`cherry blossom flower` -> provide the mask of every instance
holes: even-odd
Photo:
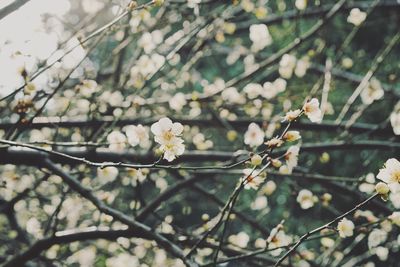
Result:
[[[367,87],[361,92],[360,96],[363,103],[367,105],[371,104],[373,101],[381,99],[384,95],[384,91],[378,79],[372,78]]]
[[[292,238],[285,233],[284,231],[277,228],[275,228],[271,231],[270,235],[267,240],[268,244],[268,248],[272,250],[270,252],[272,256],[277,256],[281,254],[283,250],[283,249],[279,247],[283,247],[288,245],[292,242]]]
[[[179,137],[183,131],[183,125],[177,122],[173,123],[169,118],[162,118],[151,126],[151,131],[155,136],[154,138],[156,142],[160,144],[160,149],[164,154],[164,159],[170,161],[174,160],[177,156],[182,155],[185,149],[183,142],[183,139]]]
[[[289,131],[283,136],[283,140],[290,142],[296,141],[297,140],[301,138],[300,132],[298,131]]]
[[[314,206],[314,196],[312,192],[306,189],[302,189],[299,193],[296,199],[296,200],[300,205],[301,208],[306,210]]]
[[[248,129],[245,134],[244,137],[244,143],[252,147],[256,147],[261,145],[263,143],[265,135],[264,131],[255,123],[251,123],[248,127]]]
[[[345,218],[343,218],[338,224],[337,229],[339,233],[339,236],[343,238],[352,236],[355,228],[354,224],[352,221]]]
[[[319,103],[318,99],[314,98],[311,99],[311,100],[304,104],[303,109],[305,115],[309,118],[311,122],[317,122],[317,123],[321,122],[322,118],[322,113],[319,107]]]
[[[243,174],[244,174],[242,179],[245,181],[244,188],[247,189],[252,189],[257,190],[261,184],[265,181],[266,177],[266,173],[265,172],[261,173],[257,170],[252,171],[254,170],[249,168],[248,168],[243,170]]]
[[[388,184],[390,191],[395,193],[400,191],[400,163],[397,159],[393,158],[387,160],[384,166],[384,168],[380,169],[380,170],[377,176],[378,179]]]
[[[387,232],[381,229],[373,229],[369,235],[368,238],[368,246],[370,249],[374,247],[376,247],[386,241],[387,237]]]
[[[365,19],[366,19],[367,15],[364,11],[363,13],[359,8],[352,8],[347,19],[347,23],[348,22],[356,26],[360,25]]]
[[[298,162],[298,158],[300,147],[298,146],[290,146],[285,155],[286,164],[290,170],[297,166]]]

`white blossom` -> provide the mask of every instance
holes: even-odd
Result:
[[[183,142],[185,142],[180,137],[183,131],[183,125],[177,122],[173,123],[169,118],[162,118],[151,126],[151,131],[155,136],[155,141],[161,145],[160,149],[164,154],[164,158],[168,161],[174,160],[177,156],[182,155],[185,149]]]
[[[347,18],[347,22],[348,22],[355,25],[356,26],[360,25],[366,18],[367,14],[359,9],[360,8],[353,8],[350,12],[348,17]]]
[[[354,231],[354,227],[355,227],[353,222],[352,221],[345,218],[343,218],[338,224],[337,229],[339,233],[340,237],[342,237],[343,238],[352,236]]]
[[[258,51],[264,49],[264,48],[272,43],[272,38],[269,32],[267,25],[263,24],[254,24],[249,27],[250,32],[250,39],[253,43],[252,48],[252,50],[257,52]]]
[[[140,124],[136,126],[134,125],[130,125],[125,127],[125,131],[128,141],[129,144],[134,147],[138,145],[143,148],[147,148],[150,144],[149,135],[149,128],[144,126]]]
[[[245,181],[244,188],[247,189],[252,189],[257,190],[261,184],[265,181],[266,176],[265,173],[260,173],[260,171],[258,170],[254,170],[253,172],[253,169],[248,168],[243,170],[243,175],[242,180]]]
[[[300,205],[302,209],[308,209],[314,206],[314,196],[312,192],[306,189],[302,189],[298,194],[296,200]]]
[[[297,60],[295,56],[288,54],[284,54],[281,59],[279,63],[279,74],[280,74],[282,78],[289,79],[292,77],[294,69],[296,65],[296,60]]]
[[[390,191],[395,193],[400,191],[400,163],[397,159],[393,158],[387,160],[384,166],[379,172],[377,176],[378,179],[388,184]]]
[[[264,141],[265,134],[263,130],[255,123],[251,123],[248,127],[248,129],[245,134],[244,137],[244,143],[252,147],[256,147],[261,145]]]
[[[184,94],[180,92],[176,94],[169,100],[169,104],[170,108],[176,111],[181,111],[182,109],[187,103],[186,99],[185,94]]]
[[[305,115],[309,118],[311,122],[315,122],[317,123],[321,122],[322,118],[322,113],[319,106],[319,102],[318,99],[314,98],[312,98],[312,99],[304,104],[303,109]]]
[[[120,152],[124,150],[126,146],[126,137],[124,134],[117,130],[113,130],[107,137],[107,140],[109,144],[109,148],[111,151]]]

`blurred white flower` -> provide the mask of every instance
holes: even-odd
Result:
[[[160,30],[156,30],[152,32],[144,32],[141,36],[138,42],[138,44],[141,48],[142,47],[146,54],[150,54],[157,46],[163,42],[163,35],[161,31]]]
[[[223,100],[233,104],[244,104],[246,101],[245,97],[239,93],[235,87],[228,87],[222,91],[221,96]]]
[[[312,98],[312,99],[304,104],[303,109],[305,115],[309,118],[311,122],[315,122],[317,123],[321,122],[322,117],[322,113],[319,107],[319,103],[318,99],[314,98]]]
[[[268,201],[266,197],[264,196],[258,196],[251,204],[251,208],[254,210],[261,210],[265,209],[268,205]]]
[[[300,205],[302,209],[308,209],[314,206],[314,196],[312,192],[306,189],[302,189],[298,194],[296,200]]]
[[[295,3],[296,8],[299,10],[305,10],[307,6],[307,0],[296,0]]]
[[[186,99],[185,94],[184,94],[180,92],[176,94],[169,100],[169,104],[170,108],[176,111],[181,111],[182,109],[187,103]]]
[[[263,93],[263,88],[260,84],[254,83],[249,83],[244,87],[243,92],[246,93],[249,99],[253,99],[258,97],[259,96]]]
[[[371,104],[373,101],[381,99],[384,95],[384,91],[382,87],[380,82],[376,78],[372,78],[367,87],[361,92],[360,96],[363,103],[367,105]]]
[[[248,243],[250,239],[250,238],[248,234],[244,232],[239,232],[239,233],[235,235],[231,235],[228,237],[228,241],[233,244],[241,248],[246,248]]]
[[[297,62],[294,72],[297,77],[301,78],[305,76],[306,72],[310,65],[310,62],[305,58],[301,58],[303,59],[299,59]]]
[[[114,267],[118,266],[131,267],[135,267],[140,266],[140,263],[137,257],[129,254],[127,253],[122,253],[110,258],[109,257],[106,261],[106,267]]]
[[[280,74],[282,78],[289,79],[292,77],[294,68],[295,68],[296,64],[296,60],[297,60],[295,56],[288,54],[284,54],[281,59],[279,63],[279,74]]]
[[[389,218],[393,224],[397,224],[395,225],[400,226],[400,212],[398,211],[394,212],[389,216]]]
[[[267,25],[263,24],[254,24],[249,27],[250,32],[250,39],[253,43],[252,48],[252,50],[256,52],[263,49],[272,43],[272,38],[269,32]]]
[[[359,8],[353,8],[350,12],[348,17],[347,18],[347,22],[348,22],[355,25],[356,26],[360,25],[365,19],[366,19],[367,15],[364,11],[363,13]]]
[[[379,172],[377,176],[378,179],[388,184],[390,191],[395,193],[400,191],[400,163],[397,159],[393,158],[387,160],[384,166]]]
[[[77,91],[81,94],[86,97],[90,97],[96,90],[98,86],[97,82],[94,80],[83,80],[80,84],[75,87]]]
[[[129,125],[125,127],[125,131],[128,141],[129,144],[134,147],[138,145],[143,148],[147,148],[148,147],[150,143],[149,138],[149,128],[144,126],[140,124],[136,126],[132,125]]]
[[[370,249],[377,246],[386,241],[388,233],[386,231],[379,229],[373,229],[370,233],[368,237],[368,246]]]
[[[343,218],[338,224],[337,229],[339,233],[339,236],[343,238],[352,236],[353,235],[354,227],[355,227],[353,222],[352,221],[345,218]]]
[[[290,142],[291,142],[301,139],[301,136],[299,131],[295,131],[293,130],[291,131],[287,131],[283,137],[283,140]]]
[[[285,91],[287,83],[286,80],[282,79],[283,78],[279,78],[272,82],[265,82],[263,85],[263,89],[261,93],[263,97],[264,97],[267,99],[271,99],[275,97],[278,94],[284,91]]]
[[[393,111],[390,116],[390,120],[393,130],[394,134],[396,135],[400,135],[400,102],[398,102],[395,107]]]
[[[264,131],[255,123],[251,123],[248,127],[248,129],[245,134],[244,137],[244,143],[252,147],[256,147],[261,145],[262,143],[263,145],[265,135]]]
[[[120,152],[124,150],[126,146],[126,137],[124,134],[117,130],[113,130],[107,137],[107,140],[109,144],[109,148],[111,151]]]
[[[118,169],[117,168],[113,166],[108,166],[110,167],[101,168],[97,168],[97,177],[102,185],[103,184],[104,184],[114,181],[117,177],[119,173]]]

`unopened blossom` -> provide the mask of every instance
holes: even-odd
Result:
[[[395,135],[400,135],[400,102],[398,102],[395,107],[393,111],[390,116],[390,120],[393,131]]]
[[[253,172],[253,169],[248,168],[243,170],[243,174],[244,174],[242,178],[244,181],[245,182],[244,187],[246,189],[252,189],[257,190],[261,184],[265,181],[266,177],[266,172],[260,173],[259,170],[254,170]]]
[[[272,43],[272,38],[268,30],[268,29],[267,25],[263,24],[254,24],[249,27],[250,34],[250,39],[253,43],[252,48],[252,50],[257,51],[264,49],[264,48]]]
[[[300,116],[301,112],[301,111],[302,110],[298,109],[293,111],[292,110],[288,111],[284,117],[284,121],[286,121],[290,122],[296,119]]]
[[[169,104],[170,108],[176,111],[181,111],[182,109],[187,103],[186,99],[185,94],[184,94],[180,92],[176,94],[169,100]]]
[[[303,209],[308,209],[314,206],[314,196],[312,192],[306,189],[302,189],[299,193],[296,199],[296,201],[301,205],[299,206]]]
[[[297,60],[295,56],[288,54],[284,54],[281,59],[279,63],[279,74],[280,74],[282,78],[289,79],[292,77],[294,69],[296,65],[296,60]]]
[[[285,158],[287,166],[291,169],[292,169],[297,166],[298,162],[298,158],[300,147],[298,146],[290,146],[285,155]]]
[[[252,147],[256,147],[261,145],[263,143],[265,135],[264,131],[255,123],[251,123],[248,127],[248,129],[245,134],[244,137],[244,143]]]
[[[251,159],[251,163],[253,166],[257,166],[262,164],[262,157],[260,155],[256,154],[252,156]]]
[[[353,236],[355,226],[353,222],[352,221],[347,219],[348,218],[343,218],[338,224],[337,229],[339,233],[339,236],[343,238]]]
[[[366,18],[367,16],[366,12],[361,11],[359,8],[353,8],[350,12],[348,17],[347,18],[347,22],[348,22],[356,26],[360,25]]]
[[[378,179],[388,184],[389,187],[391,192],[395,193],[400,191],[400,163],[397,159],[393,158],[387,160],[384,166],[379,172],[377,176]]]
[[[132,125],[130,125],[125,127],[125,131],[128,141],[129,144],[134,147],[138,145],[143,148],[148,147],[149,143],[149,128],[144,126],[140,124],[136,126]]]
[[[118,169],[117,168],[113,166],[108,166],[110,167],[98,168],[97,169],[97,178],[99,179],[100,183],[105,184],[111,182],[115,180],[119,173]]]
[[[305,10],[307,6],[307,0],[296,0],[295,3],[295,7],[299,10]]]
[[[400,226],[400,212],[396,211],[398,212],[393,212],[389,217],[389,218],[393,224],[397,224],[395,225]]]
[[[297,140],[301,138],[300,132],[298,131],[293,131],[295,130],[286,132],[284,136],[283,135],[283,140],[290,142],[296,141]]]
[[[27,83],[24,88],[24,93],[28,95],[29,95],[35,92],[36,91],[36,87],[34,83],[30,82],[27,82]]]
[[[156,142],[160,144],[160,149],[164,154],[164,158],[168,161],[174,160],[177,156],[182,155],[185,149],[183,142],[185,141],[180,137],[183,131],[183,125],[177,122],[173,123],[169,118],[162,118],[151,126],[151,131],[155,136],[154,138]]]
[[[375,189],[378,194],[382,195],[386,195],[390,191],[389,187],[386,183],[380,182],[376,184]]]
[[[367,105],[371,104],[373,101],[381,99],[384,95],[384,91],[380,82],[376,78],[372,78],[367,87],[361,92],[360,96],[363,103]]]
[[[259,84],[255,83],[249,83],[244,87],[243,92],[247,95],[249,99],[253,99],[256,98],[261,95],[263,91],[263,87]]]
[[[120,131],[114,130],[107,136],[107,140],[109,144],[109,149],[112,151],[120,152],[124,150],[126,146],[126,140],[127,142],[126,136],[122,133]]]
[[[303,109],[305,115],[309,118],[311,122],[317,122],[317,123],[321,122],[322,118],[322,113],[319,106],[319,102],[318,99],[314,98],[312,98],[312,99],[304,104]]]

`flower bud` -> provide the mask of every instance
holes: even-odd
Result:
[[[389,188],[387,184],[382,182],[380,182],[376,184],[375,189],[378,194],[383,195],[387,195],[385,194],[389,193]]]
[[[262,164],[262,157],[260,155],[256,154],[252,156],[251,159],[251,163],[253,166],[257,166]]]

